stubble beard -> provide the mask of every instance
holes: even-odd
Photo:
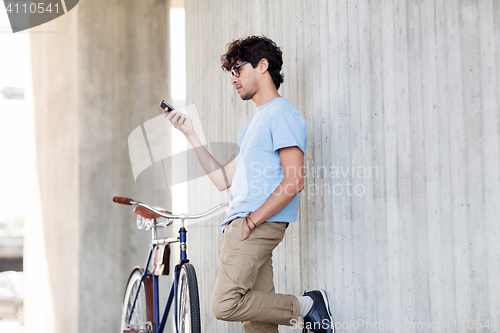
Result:
[[[258,84],[258,82],[255,78],[251,83],[251,89],[245,89],[245,93],[241,96],[241,99],[245,101],[252,99],[256,92]]]
[[[244,94],[241,97],[241,99],[245,101],[250,100],[253,98],[254,94],[255,93],[248,92]]]

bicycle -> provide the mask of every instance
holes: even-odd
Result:
[[[147,230],[152,230],[152,239],[148,257],[144,268],[137,267],[132,270],[127,283],[122,306],[121,333],[163,333],[168,315],[173,302],[174,302],[175,315],[174,319],[176,332],[201,332],[201,323],[198,288],[196,273],[194,268],[187,258],[187,232],[184,221],[188,219],[197,219],[206,216],[228,204],[220,204],[203,213],[195,215],[188,215],[184,214],[176,215],[161,208],[153,207],[139,201],[121,197],[114,197],[113,202],[121,204],[137,206],[134,210],[137,215],[137,228]],[[158,275],[154,274],[157,268],[169,274],[169,245],[180,242],[180,259],[174,270],[174,277],[161,322],[159,318],[159,296]],[[157,238],[157,229],[167,227],[172,224],[175,220],[180,220],[181,224],[178,237]],[[154,265],[153,273],[148,270],[153,255],[163,264]],[[160,217],[166,218],[166,222],[157,222]]]

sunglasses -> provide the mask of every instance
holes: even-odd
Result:
[[[249,62],[247,61],[246,61],[236,66],[231,70],[230,74],[231,80],[233,77],[237,77],[237,79],[240,75],[239,68],[245,64]]]

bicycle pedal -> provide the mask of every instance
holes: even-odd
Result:
[[[146,322],[148,323],[144,323],[137,325],[141,327],[133,328],[131,328],[123,330],[123,333],[154,333],[153,326],[151,322]]]
[[[149,329],[137,329],[123,330],[123,333],[153,333],[153,331],[152,330],[148,328]]]

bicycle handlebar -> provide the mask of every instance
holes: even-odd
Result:
[[[119,197],[115,196],[114,198],[113,196],[113,202],[121,204],[130,205],[133,200],[128,198],[123,197]]]
[[[129,198],[119,197],[115,196],[112,200],[116,203],[128,205],[134,205],[142,207],[162,217],[169,219],[179,219],[183,220],[188,219],[197,219],[205,216],[210,214],[215,211],[221,208],[228,206],[227,202],[218,205],[203,213],[194,215],[189,215],[183,214],[177,215],[165,213],[146,204]]]

